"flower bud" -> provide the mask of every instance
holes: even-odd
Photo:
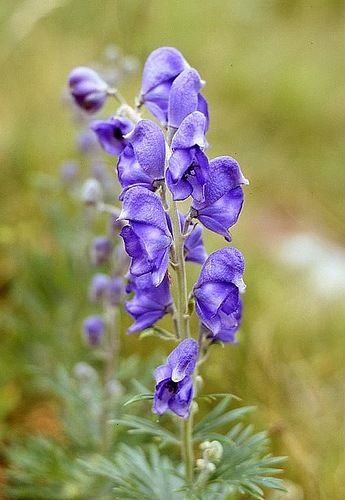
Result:
[[[71,94],[79,107],[90,113],[94,113],[102,108],[107,98],[108,86],[106,82],[92,69],[85,67],[77,67],[69,74],[69,85]]]
[[[90,346],[95,346],[99,345],[104,334],[105,328],[105,324],[103,319],[99,316],[93,315],[95,316],[90,316],[85,319],[83,325],[84,332],[86,340]]]
[[[99,236],[93,240],[92,244],[91,255],[91,260],[93,264],[97,265],[101,265],[109,262],[113,250],[113,246],[111,242],[107,237],[103,236]]]
[[[215,461],[219,461],[221,458],[223,454],[223,448],[222,444],[218,441],[214,440],[215,441],[209,442],[207,447],[204,451],[204,457],[206,457],[210,460]]]
[[[109,304],[113,306],[117,306],[121,303],[124,291],[124,284],[121,278],[117,277],[114,277],[110,279],[110,280],[107,291],[107,297]]]
[[[196,462],[196,466],[198,470],[211,474],[215,472],[216,468],[215,464],[211,463],[204,459],[198,459]]]
[[[101,301],[106,298],[107,298],[109,289],[110,281],[111,280],[109,276],[103,273],[98,273],[93,276],[89,289],[89,298],[91,302],[97,303]]]
[[[91,178],[86,180],[82,188],[81,194],[81,198],[83,202],[87,205],[95,205],[102,200],[102,188],[99,182],[95,178]]]

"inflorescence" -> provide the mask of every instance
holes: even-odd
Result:
[[[156,386],[154,396],[153,412],[160,415],[169,410],[186,420],[190,416],[199,365],[205,360],[208,349],[214,342],[233,343],[241,323],[244,262],[243,256],[236,248],[228,246],[207,256],[202,239],[203,227],[224,237],[227,242],[231,241],[229,230],[237,221],[243,205],[243,185],[249,184],[235,159],[228,156],[221,156],[210,160],[207,155],[208,144],[206,138],[209,125],[208,104],[202,92],[205,83],[176,48],[162,47],[152,52],[145,63],[140,94],[133,107],[94,70],[84,67],[74,68],[69,77],[70,92],[78,106],[88,113],[98,112],[109,98],[115,98],[119,104],[116,114],[106,119],[91,122],[90,128],[95,133],[102,148],[109,154],[117,157],[117,176],[122,190],[119,197],[122,203],[122,209],[117,219],[126,252],[130,259],[126,292],[132,295],[126,304],[126,310],[135,319],[128,333],[154,328],[156,322],[166,315],[171,315],[177,346],[169,355],[165,364],[158,367],[155,372]],[[113,279],[100,273],[94,276],[90,289],[90,299],[95,302],[105,300],[115,305],[119,304],[122,288],[119,271]],[[114,250],[108,238],[98,238],[93,242],[92,259],[96,265],[106,263]],[[85,321],[85,331],[91,344],[97,344],[104,331],[102,318],[92,317]],[[186,260],[202,266],[198,280],[189,291],[186,273]],[[85,187],[84,196],[86,203],[100,203],[96,183]],[[200,321],[199,332],[190,332],[190,317],[195,311]],[[142,117],[143,106],[154,116],[155,121]],[[187,200],[188,207],[184,214],[180,210],[180,203]]]

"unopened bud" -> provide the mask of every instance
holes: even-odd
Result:
[[[218,461],[220,460],[223,454],[223,448],[222,444],[218,441],[214,440],[215,441],[210,442],[208,447],[206,448],[204,452],[204,456],[208,456],[206,457],[211,460]]]
[[[204,459],[199,459],[196,461],[196,465],[197,469],[203,472],[208,472],[206,473],[211,474],[215,472],[216,468],[215,464]]]

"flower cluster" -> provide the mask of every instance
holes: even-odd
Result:
[[[137,332],[153,326],[165,315],[171,315],[178,345],[170,354],[165,364],[157,368],[155,373],[156,383],[153,411],[160,415],[169,410],[181,417],[188,418],[194,393],[193,375],[204,351],[215,341],[234,342],[241,322],[244,262],[243,257],[237,248],[227,247],[216,251],[207,258],[202,239],[203,227],[224,237],[227,242],[231,241],[229,230],[237,221],[243,205],[243,185],[248,184],[236,160],[228,156],[209,159],[206,135],[209,127],[209,118],[207,101],[201,92],[205,84],[198,73],[175,48],[163,47],[152,52],[145,63],[140,94],[135,109],[129,107],[115,89],[110,89],[92,69],[78,68],[71,72],[69,82],[72,95],[79,106],[90,113],[99,112],[108,96],[114,96],[121,104],[114,116],[92,122],[91,126],[101,146],[108,154],[117,156],[117,176],[122,189],[119,197],[122,202],[122,209],[118,220],[124,224],[120,232],[126,252],[130,259],[127,290],[132,296],[125,307],[134,320],[129,332]],[[109,300],[110,278],[100,274],[94,277],[89,295],[94,301]],[[92,259],[102,264],[113,250],[107,239],[98,238],[94,243]],[[202,266],[200,275],[190,294],[187,289],[186,260]],[[194,306],[201,324],[199,337],[189,333],[189,318]],[[90,340],[95,344],[95,330],[101,330],[101,323],[87,321]],[[178,201],[188,200],[189,207],[186,213],[180,213]],[[142,118],[141,113],[144,105],[157,121]],[[116,286],[113,282],[113,296],[117,297]]]

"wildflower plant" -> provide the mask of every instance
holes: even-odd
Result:
[[[244,201],[243,187],[248,184],[236,160],[228,155],[209,159],[207,136],[209,125],[208,104],[202,92],[206,83],[176,48],[163,47],[152,51],[144,65],[141,89],[133,107],[128,104],[116,88],[111,87],[93,70],[82,67],[74,69],[69,76],[70,92],[77,105],[89,114],[98,112],[109,98],[115,98],[119,105],[114,116],[91,122],[91,127],[105,152],[118,157],[116,171],[122,191],[119,196],[122,206],[117,219],[122,225],[120,233],[129,261],[126,292],[132,296],[126,302],[126,311],[135,319],[128,332],[159,336],[174,343],[166,362],[154,369],[155,391],[136,395],[129,403],[153,399],[152,412],[158,416],[154,421],[130,415],[112,421],[130,428],[134,431],[159,437],[162,444],[180,447],[183,466],[173,468],[168,457],[162,458],[162,465],[175,486],[173,498],[209,498],[213,494],[220,498],[235,492],[248,493],[259,499],[263,494],[261,487],[282,488],[282,482],[270,476],[279,471],[274,466],[280,460],[262,454],[266,446],[266,436],[253,437],[251,429],[240,426],[223,435],[217,430],[247,412],[248,408],[228,411],[227,406],[232,396],[214,395],[210,399],[221,398],[221,402],[207,415],[196,423],[198,401],[201,397],[201,370],[214,343],[234,343],[240,327],[243,307],[242,296],[245,289],[243,278],[245,264],[242,252],[229,244],[231,240],[230,229],[238,220]],[[153,476],[157,475],[153,463],[159,464],[159,451],[151,447],[149,453],[122,448],[113,465],[104,461],[88,468],[101,475],[112,470],[115,490],[129,498],[163,498],[164,494],[154,496],[155,487],[136,484],[134,469],[141,463]],[[223,236],[227,245],[207,256],[202,235],[204,229]],[[104,323],[100,318],[88,318],[84,324],[90,344],[96,344],[103,335]],[[190,261],[201,267],[197,282],[189,288],[185,261]],[[99,240],[94,243],[94,259],[105,259],[109,251],[106,241]],[[94,298],[102,296],[103,276],[95,276],[91,294]],[[171,331],[163,330],[155,324],[164,316],[171,316]],[[120,476],[115,467],[122,457],[129,462],[127,473]],[[173,431],[162,426],[159,417],[164,414],[171,414]],[[252,452],[244,451],[236,440],[241,434],[243,443],[253,441]],[[247,475],[236,474],[236,467],[240,467],[242,459],[248,468]],[[196,331],[191,331],[191,317],[195,313],[200,324]],[[144,107],[153,115],[154,121],[143,116]],[[233,462],[232,452],[237,456],[238,464]],[[101,203],[96,192],[95,205]],[[198,443],[200,452],[195,453]]]

